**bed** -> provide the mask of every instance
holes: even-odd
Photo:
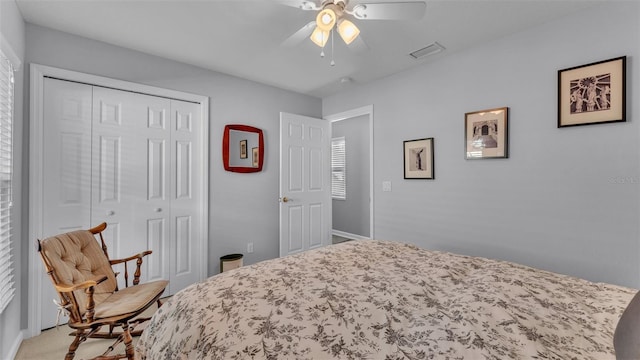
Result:
[[[136,345],[137,356],[141,359],[472,359],[615,359],[613,336],[618,320],[637,290],[609,284],[592,282],[507,262],[426,250],[398,242],[366,240],[348,242],[278,259],[266,261],[220,274],[186,288],[173,297],[157,311]]]

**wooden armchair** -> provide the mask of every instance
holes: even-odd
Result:
[[[91,229],[75,231],[51,237],[38,242],[38,251],[41,256],[46,271],[59,295],[62,307],[69,311],[69,325],[74,331],[75,337],[64,360],[73,360],[77,347],[89,337],[113,337],[117,340],[104,354],[94,359],[134,359],[132,336],[135,326],[147,319],[136,318],[144,311],[158,301],[169,281],[160,280],[139,285],[140,271],[144,256],[151,254],[149,250],[125,259],[109,260],[107,249],[102,234],[107,225],[103,223]],[[124,271],[125,289],[118,289],[116,277],[111,265],[125,263]],[[136,264],[132,286],[129,286],[127,263],[135,260]],[[125,354],[109,355],[116,345],[123,342],[125,346]],[[117,326],[122,326],[122,332],[114,334],[113,329]],[[98,332],[103,326],[109,328],[108,333]],[[95,234],[100,236],[101,246],[96,241]]]

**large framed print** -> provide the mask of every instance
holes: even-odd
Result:
[[[404,179],[435,179],[434,168],[434,138],[423,138],[425,139],[408,140],[404,142]]]
[[[465,159],[508,158],[508,107],[497,108],[465,113]]]
[[[620,57],[565,69],[558,71],[558,128],[563,127],[607,123],[626,121],[626,56]]]

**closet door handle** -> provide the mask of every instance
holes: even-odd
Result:
[[[157,212],[162,212],[162,208],[155,208],[154,211]]]
[[[111,216],[115,215],[115,211],[111,210],[107,211],[106,214],[107,216]]]

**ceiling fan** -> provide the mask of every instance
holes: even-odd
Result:
[[[331,35],[332,30],[336,31],[347,45],[359,38],[360,29],[350,20],[419,20],[425,15],[426,1],[384,2],[362,3],[356,0],[274,0],[278,3],[309,11],[318,11],[316,19],[310,22],[297,31],[283,42],[283,46],[294,46],[308,37],[319,47],[324,48]],[[360,40],[362,49],[364,43]]]

